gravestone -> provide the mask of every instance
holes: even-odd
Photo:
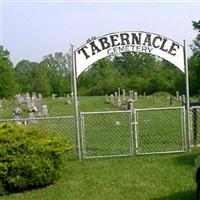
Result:
[[[38,101],[42,101],[42,94],[40,92],[38,95]]]
[[[137,100],[138,99],[138,95],[137,92],[134,92],[134,100]]]
[[[118,88],[118,93],[117,102],[117,106],[120,107],[121,105],[121,97],[120,88]]]
[[[55,96],[57,95],[53,94],[52,95],[52,99],[55,99]]]
[[[124,88],[122,91],[122,99],[123,103],[126,102],[126,93]]]
[[[18,93],[15,97],[16,104],[22,104],[23,102],[23,97],[19,94]]]
[[[114,92],[114,105],[117,105],[118,101],[118,92]]]
[[[134,99],[133,92],[133,90],[129,90],[129,99],[132,100]]]
[[[25,96],[25,103],[29,104],[30,102],[31,104],[30,93],[26,93]]]
[[[106,103],[110,103],[110,101],[107,94],[106,96],[105,94],[105,99]]]
[[[70,98],[69,94],[67,94],[67,98],[66,103],[68,104],[72,104],[72,102]]]
[[[110,101],[113,106],[114,103],[114,97],[112,93],[110,96]]]
[[[182,95],[182,105],[185,105],[186,104],[186,100],[185,95]]]
[[[0,109],[3,108],[3,101],[4,100],[0,99]]]
[[[47,105],[42,105],[42,116],[44,117],[48,117],[48,110]]]

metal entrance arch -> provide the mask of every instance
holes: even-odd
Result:
[[[88,43],[83,45],[79,48],[75,50],[72,45],[72,69],[74,101],[75,117],[77,137],[78,151],[80,160],[82,156],[81,154],[80,121],[79,116],[77,96],[77,84],[76,80],[78,75],[85,70],[92,64],[100,59],[108,56],[112,53],[114,55],[123,52],[141,52],[147,53],[158,56],[172,63],[183,72],[185,73],[186,99],[186,131],[187,135],[186,140],[187,151],[189,151],[190,146],[189,115],[189,88],[188,71],[187,56],[186,45],[185,40],[182,45],[166,37],[157,34],[140,31],[129,31],[127,32],[121,32],[111,33],[100,37]]]

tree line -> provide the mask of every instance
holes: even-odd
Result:
[[[159,91],[171,93],[173,95],[177,91],[184,95],[185,85],[184,74],[178,69],[168,62],[152,55],[141,53],[123,53],[117,56],[105,58],[95,63],[86,71],[81,74],[78,78],[78,95],[101,95],[110,94],[117,90],[118,87],[128,90],[132,89],[140,94],[152,94]],[[26,60],[19,61],[14,67],[10,59],[9,51],[0,46],[0,98],[8,98],[18,93],[35,92],[43,94],[43,96],[47,97],[54,93],[58,96],[63,96],[67,93],[71,93],[71,71],[70,56],[61,52],[58,52],[44,56],[43,60],[39,63]],[[192,56],[188,59],[190,87],[190,95],[198,95],[200,92],[200,20],[196,22],[193,20],[193,28],[197,31],[197,35],[191,46],[192,52]]]

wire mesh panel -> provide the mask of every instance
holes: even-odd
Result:
[[[81,113],[82,123],[82,140],[83,156],[84,158],[97,157],[120,156],[130,155],[132,150],[132,142],[131,125],[130,127],[131,121],[131,111],[120,111],[116,112],[107,112],[85,113]]]
[[[190,125],[191,135],[190,133],[191,139],[190,137],[191,141],[191,144],[195,146],[196,146],[200,145],[200,106],[195,106],[190,108]]]
[[[184,110],[181,106],[181,108],[168,108],[150,109],[146,109],[136,110],[137,124],[136,140],[137,144],[137,150],[138,154],[153,153],[160,153],[175,152],[184,151],[184,137],[185,133],[184,118]]]
[[[36,118],[27,118],[15,120],[13,119],[4,119],[0,120],[0,123],[10,122],[13,123],[24,124],[33,128],[42,130],[45,132],[56,134],[67,138],[70,144],[70,145],[74,146],[73,151],[70,152],[70,157],[74,157],[76,154],[76,150],[75,145],[76,147],[75,129],[74,124],[74,120],[73,116],[68,116],[64,117],[56,117]]]

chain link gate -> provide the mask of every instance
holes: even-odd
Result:
[[[136,129],[136,154],[154,154],[169,153],[184,152],[185,150],[186,132],[185,129],[185,111],[184,107],[169,107],[167,108],[163,108],[141,109],[136,109],[136,122],[137,120],[135,131]]]
[[[194,106],[190,107],[190,142],[191,146],[200,146],[200,106]]]
[[[184,152],[185,150],[185,111],[184,107],[170,107],[166,108],[138,109],[131,111],[120,111],[98,112],[81,112],[81,141],[83,158],[111,157],[120,156],[125,156],[145,154],[169,153]]]

